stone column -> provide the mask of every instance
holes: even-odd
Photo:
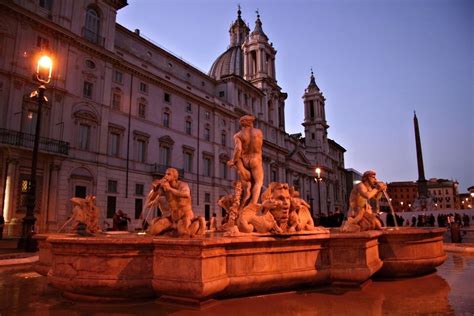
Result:
[[[3,210],[3,214],[4,218],[7,223],[11,221],[13,210],[14,193],[15,173],[16,167],[19,161],[15,159],[7,159],[7,166],[5,186],[4,197]]]
[[[51,232],[58,229],[57,214],[58,183],[60,166],[59,164],[52,163],[49,168],[50,176],[50,180],[48,190],[48,203],[46,211],[47,212],[45,218],[46,224],[46,228],[47,232]]]

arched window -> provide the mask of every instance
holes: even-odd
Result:
[[[95,8],[89,7],[86,12],[86,18],[84,32],[84,37],[88,40],[94,43],[99,44],[100,17],[99,14]]]

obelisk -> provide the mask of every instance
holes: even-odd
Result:
[[[417,156],[418,172],[418,181],[417,179],[418,187],[418,193],[420,197],[428,197],[427,182],[425,178],[423,159],[422,153],[421,140],[420,136],[418,120],[416,114],[416,112],[414,112],[414,127],[415,131],[416,149]]]
[[[431,199],[428,192],[427,181],[425,177],[423,160],[421,142],[418,120],[415,111],[414,114],[414,122],[415,136],[417,157],[418,171],[418,178],[417,182],[418,188],[418,196],[414,202],[412,209],[415,211],[425,211],[431,209],[432,203]]]

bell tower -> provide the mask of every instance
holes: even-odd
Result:
[[[241,9],[239,4],[237,14],[238,15],[236,20],[231,26],[229,30],[230,38],[230,47],[235,46],[241,46],[244,42],[248,35],[249,31],[249,29],[241,17]]]
[[[316,83],[312,69],[311,71],[310,82],[303,95],[304,105],[304,120],[303,125],[305,129],[305,144],[309,147],[316,148],[316,152],[328,152],[327,130],[329,127],[326,120],[325,111],[325,99],[322,93]]]
[[[244,61],[244,79],[249,81],[257,87],[262,88],[265,84],[265,82],[276,83],[275,60],[276,51],[273,46],[269,41],[267,36],[264,32],[258,11],[257,12],[257,19],[255,23],[255,27],[243,45]]]

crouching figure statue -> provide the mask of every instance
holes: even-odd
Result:
[[[349,204],[349,212],[353,213],[346,222],[342,223],[341,232],[357,232],[371,230],[380,230],[382,226],[379,220],[373,212],[369,202],[372,199],[379,200],[382,194],[387,188],[385,183],[377,181],[375,171],[369,170],[364,173],[362,177],[362,181],[354,187],[350,195]]]
[[[173,168],[167,168],[164,178],[153,181],[151,190],[146,201],[145,208],[159,207],[163,215],[154,219],[147,231],[149,234],[156,235],[168,234],[176,236],[185,236],[204,235],[206,227],[204,217],[195,217],[192,210],[191,195],[188,183],[178,180],[178,171]]]

